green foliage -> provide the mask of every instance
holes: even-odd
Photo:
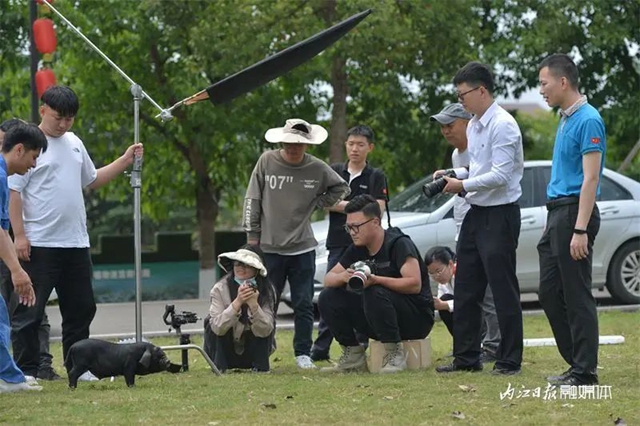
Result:
[[[386,170],[392,193],[449,162],[450,149],[429,117],[455,98],[450,82],[455,73],[466,61],[479,59],[495,65],[499,94],[518,94],[537,85],[537,65],[548,53],[571,52],[579,61],[582,89],[602,112],[608,130],[608,166],[616,168],[640,136],[639,26],[640,10],[639,1],[525,0],[440,1],[288,0],[97,1],[55,2],[55,6],[164,108],[359,11],[372,7],[373,13],[330,49],[287,75],[225,105],[212,106],[207,101],[175,111],[175,120],[164,123],[153,117],[159,112],[145,99],[141,105],[141,140],[146,144],[142,199],[144,220],[176,227],[193,227],[197,222],[199,232],[212,233],[212,219],[226,226],[237,225],[245,185],[259,153],[274,146],[263,142],[264,131],[296,116],[328,126],[338,144],[344,128],[361,123],[372,125],[378,139],[371,163]],[[60,83],[72,86],[80,96],[81,108],[75,127],[98,166],[119,157],[133,139],[133,105],[128,84],[55,15],[58,43],[54,70]],[[29,116],[28,0],[0,1],[0,118]],[[101,190],[90,201],[96,223],[108,228],[108,217],[116,219],[115,229],[124,229],[132,191],[125,176]],[[550,158],[556,118],[545,114],[536,117],[520,116],[527,158]],[[333,94],[343,78],[347,93],[346,117],[334,107]],[[328,161],[329,142],[310,151]],[[104,215],[108,205],[119,205],[118,210]],[[184,212],[194,212],[197,205],[200,213],[186,219]],[[629,170],[638,172],[637,160]]]

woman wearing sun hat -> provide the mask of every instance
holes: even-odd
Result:
[[[218,257],[218,263],[227,274],[215,284],[210,293],[211,299],[210,314],[205,323],[205,348],[221,372],[232,368],[253,370],[263,372],[269,371],[269,356],[271,352],[273,334],[275,327],[275,293],[271,284],[267,278],[267,272],[260,249],[251,245],[246,245],[234,252],[221,253]]]

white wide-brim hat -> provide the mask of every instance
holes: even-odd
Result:
[[[228,252],[218,255],[218,263],[225,272],[229,272],[233,270],[233,261],[238,261],[255,269],[265,278],[267,275],[267,271],[258,254],[252,251],[245,249],[240,249],[235,252]]]
[[[273,128],[268,130],[265,134],[265,139],[271,143],[300,143],[318,145],[324,142],[328,136],[328,132],[321,125],[311,124],[301,119],[293,118],[287,120],[284,127]]]

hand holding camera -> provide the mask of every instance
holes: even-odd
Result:
[[[359,261],[354,263],[350,268],[353,272],[347,282],[346,289],[355,293],[361,293],[364,288],[372,284],[371,279],[372,275],[376,273],[376,267],[374,262],[369,260]]]

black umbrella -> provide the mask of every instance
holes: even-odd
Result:
[[[285,49],[231,76],[224,79],[193,95],[179,102],[166,111],[170,111],[182,104],[190,105],[208,98],[214,105],[227,102],[275,79],[312,58],[333,44],[371,13],[370,9],[353,16],[307,39]]]

